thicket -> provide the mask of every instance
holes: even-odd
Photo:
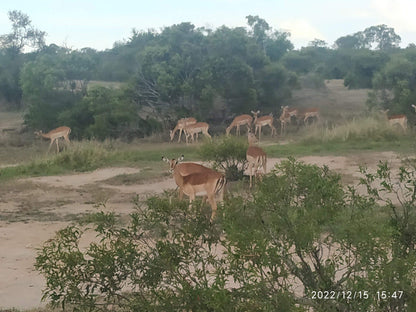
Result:
[[[114,213],[96,213],[81,224],[74,224],[58,232],[55,238],[47,241],[38,251],[35,267],[47,278],[44,299],[74,311],[307,311],[311,308],[316,311],[411,311],[415,310],[416,252],[416,165],[415,161],[409,161],[397,172],[390,170],[386,163],[380,163],[376,172],[361,167],[362,178],[358,186],[342,187],[339,175],[325,168],[306,164],[290,159],[280,164],[258,184],[252,194],[228,194],[216,220],[210,224],[207,206],[198,201],[190,207],[186,201],[179,202],[170,194],[135,202],[136,211],[131,214],[128,224],[122,223]]]
[[[20,11],[11,11],[8,16],[12,24],[12,32],[0,36],[0,104],[26,110],[25,123],[33,129],[47,131],[64,123],[74,128],[73,134],[80,138],[124,137],[128,139],[171,128],[178,118],[192,115],[199,120],[218,124],[230,119],[237,114],[259,109],[266,114],[271,112],[278,116],[281,106],[290,98],[292,89],[299,87],[299,79],[310,82],[311,87],[322,87],[324,79],[343,79],[349,88],[375,88],[368,105],[391,108],[391,113],[409,113],[410,103],[414,97],[413,71],[415,45],[403,49],[397,48],[401,38],[390,28],[385,25],[372,26],[361,32],[339,38],[331,49],[326,42],[317,39],[299,50],[294,50],[288,33],[272,29],[265,20],[257,16],[247,16],[247,28],[241,27],[231,28],[224,26],[217,29],[198,28],[187,22],[166,27],[159,32],[133,30],[130,39],[115,43],[114,48],[101,52],[90,48],[74,50],[52,44],[45,46],[45,33],[33,27],[28,16]],[[93,80],[123,82],[121,91],[118,86],[107,92],[90,90],[87,85]],[[23,53],[25,47],[31,47],[33,52]],[[102,110],[112,108],[106,115]]]

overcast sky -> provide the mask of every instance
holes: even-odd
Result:
[[[111,49],[115,42],[126,40],[131,36],[132,29],[141,30],[153,29],[158,30],[164,27],[183,22],[190,22],[198,27],[203,26],[214,28],[224,25],[229,27],[246,26],[246,15],[257,15],[266,20],[273,29],[291,32],[290,39],[297,49],[316,39],[324,40],[331,46],[340,37],[361,31],[368,27],[383,24],[393,28],[402,39],[401,47],[405,47],[410,43],[416,43],[416,0],[350,0],[346,1],[328,0],[182,0],[120,0],[116,1],[98,0],[13,0],[15,1],[0,1],[0,35],[11,32],[11,24],[6,13],[13,10],[18,10],[28,15],[34,27],[47,33],[46,44],[52,43],[74,49],[88,47],[100,50]]]

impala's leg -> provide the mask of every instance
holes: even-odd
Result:
[[[215,194],[211,194],[213,195],[208,195],[208,197],[207,199],[211,206],[211,214],[210,221],[212,222],[213,220],[216,216],[217,209],[217,205],[215,199]]]
[[[179,133],[178,142],[179,143],[181,139],[182,129],[179,129]]]
[[[251,163],[250,162],[248,167],[249,173],[249,186],[251,189],[252,185],[252,174],[253,164]]]
[[[55,141],[57,148],[57,153],[59,153],[59,138],[56,138]]]
[[[49,152],[55,140],[52,140],[52,138],[49,146],[48,151]]]
[[[179,196],[179,200],[182,200],[183,199],[183,195],[184,193],[182,189],[182,188],[179,187],[178,190],[179,194],[178,198]]]

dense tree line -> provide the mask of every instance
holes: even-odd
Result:
[[[313,86],[321,86],[324,79],[343,79],[349,88],[374,88],[369,100],[370,106],[390,107],[393,112],[406,113],[414,96],[416,68],[413,61],[416,55],[414,44],[404,49],[399,48],[400,38],[393,30],[385,25],[373,26],[357,33],[339,38],[331,49],[324,41],[316,39],[307,46],[295,51],[290,39],[290,34],[272,29],[266,21],[257,16],[247,16],[247,27],[230,28],[225,25],[217,29],[197,28],[192,23],[183,23],[166,27],[161,32],[133,30],[131,36],[126,40],[115,43],[112,49],[99,51],[89,48],[74,50],[52,44],[45,45],[45,33],[33,27],[28,16],[20,11],[10,11],[9,18],[12,23],[12,33],[0,35],[0,103],[16,109],[25,109],[25,123],[32,128],[49,129],[62,124],[70,126],[78,137],[96,137],[143,136],[170,126],[176,118],[192,115],[198,119],[216,123],[226,122],[235,115],[254,109],[259,109],[264,113],[279,113],[281,107],[291,96],[291,91],[299,86],[303,76],[312,77]],[[118,82],[113,88],[93,87],[91,81]]]

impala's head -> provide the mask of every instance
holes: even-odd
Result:
[[[251,111],[252,115],[253,113],[254,118],[258,118],[257,117],[260,112],[260,110],[256,111],[258,112]]]
[[[41,136],[43,133],[43,131],[41,130],[37,131],[34,131],[34,134],[37,136]]]
[[[258,142],[258,140],[254,133],[253,132],[251,128],[249,128],[247,134],[248,132],[248,141],[249,145],[252,145]]]
[[[163,156],[162,157],[162,161],[164,161],[168,163],[169,165],[169,172],[172,173],[176,167],[176,165],[184,159],[184,155],[180,155],[182,156],[177,159],[168,159],[167,157]]]

